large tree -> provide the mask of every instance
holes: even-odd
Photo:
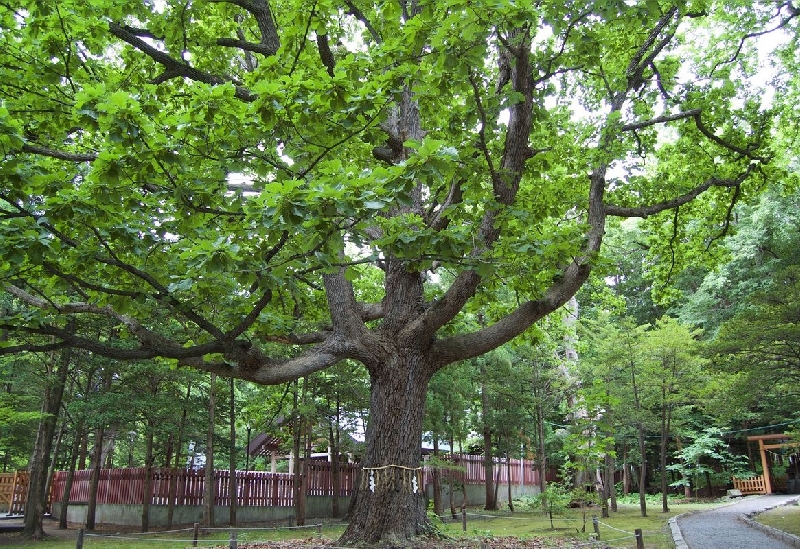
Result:
[[[428,530],[424,499],[416,483],[426,388],[431,375],[450,363],[482,355],[517,336],[564,304],[585,282],[599,253],[607,217],[651,216],[672,229],[669,244],[724,235],[732,205],[771,175],[768,140],[772,118],[753,70],[756,37],[772,28],[793,28],[798,12],[791,3],[624,1],[518,3],[477,1],[214,0],[209,2],[91,0],[51,2],[0,2],[0,148],[0,275],[10,299],[0,323],[7,336],[0,353],[40,352],[72,346],[118,360],[165,357],[201,370],[264,384],[278,384],[351,359],[364,364],[371,378],[371,406],[360,490],[343,542],[400,543]],[[471,332],[453,329],[460,313],[490,304],[500,287],[519,296],[512,307],[486,306],[485,323]],[[438,286],[443,271],[451,272],[444,290]],[[91,316],[107,321],[100,331]]]

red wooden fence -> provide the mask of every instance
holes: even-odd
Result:
[[[293,506],[293,475],[286,473],[272,473],[249,471],[236,471],[236,501],[238,506]],[[152,505],[165,505],[169,504],[170,482],[176,476],[175,505],[202,505],[205,480],[203,470],[181,470],[157,468],[152,470]],[[101,469],[97,495],[97,504],[142,504],[144,497],[144,481],[146,472],[145,468]],[[330,477],[330,464],[312,464],[307,467],[307,494],[312,495],[332,495],[332,483]],[[88,502],[92,470],[75,471],[68,501],[75,503]],[[230,471],[218,470],[214,472],[215,505],[228,506],[231,500],[230,487]],[[340,481],[340,495],[350,495],[356,466],[346,465],[341,468]],[[62,500],[67,473],[62,471],[54,474],[52,502]]]
[[[293,506],[294,476],[288,473],[272,473],[252,471],[236,471],[236,506]],[[174,504],[179,505],[202,505],[205,479],[203,470],[193,470],[154,468],[152,472],[152,492],[151,505],[169,505],[170,483],[174,478],[176,485]],[[145,468],[101,469],[97,497],[97,504],[141,504],[144,498]],[[310,461],[306,467],[306,494],[313,496],[330,496],[334,495],[330,462]],[[451,461],[461,469],[449,472],[459,483],[478,484],[485,482],[485,476],[482,456],[461,455],[452,457]],[[533,470],[531,461],[511,459],[511,484],[537,485],[538,473]],[[92,470],[75,471],[69,499],[73,503],[88,502]],[[218,470],[214,472],[215,505],[228,506],[232,500],[229,488],[230,471]],[[344,463],[340,468],[340,485],[339,496],[351,495],[358,466]],[[52,501],[62,501],[67,471],[55,473],[52,485]],[[493,474],[500,483],[508,483],[509,469],[505,461],[494,460]],[[431,468],[425,466],[425,483],[431,482]]]

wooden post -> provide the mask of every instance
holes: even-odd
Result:
[[[467,526],[466,509],[462,507],[462,527],[464,532],[468,531],[467,530]]]
[[[599,523],[598,519],[596,515],[593,515],[592,518],[593,527],[596,538],[598,540],[600,539],[599,524]]]
[[[192,545],[193,547],[197,547],[197,543],[199,535],[199,529],[200,525],[196,522],[193,526],[193,541]]]
[[[237,531],[231,531],[230,534],[229,549],[238,549],[237,535]]]
[[[642,530],[637,528],[634,532],[635,532],[636,540],[636,548],[639,549],[644,549],[643,535]]]
[[[758,442],[762,465],[765,491],[766,494],[772,494],[772,489],[770,480],[768,460],[767,457],[763,439],[759,439]]]
[[[76,540],[76,549],[83,549],[84,529],[85,528],[81,528],[78,532]]]
[[[322,523],[318,523],[317,526],[317,532],[318,536],[321,536],[322,534]]]

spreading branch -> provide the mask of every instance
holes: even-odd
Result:
[[[654,204],[630,207],[626,207],[610,204],[605,204],[605,211],[607,215],[618,217],[636,217],[645,218],[669,210],[675,209],[694,200],[702,193],[713,187],[734,188],[739,187],[750,174],[752,168],[750,168],[735,179],[721,179],[713,177],[692,189],[688,192],[672,199]]]
[[[198,70],[182,60],[178,60],[166,53],[152,46],[140,38],[134,30],[112,21],[108,26],[113,35],[139,50],[164,67],[164,72],[152,80],[155,85],[174,78],[184,78],[212,85],[219,85],[233,82],[235,89],[234,96],[243,101],[252,102],[257,96],[245,87],[234,83],[231,79]]]

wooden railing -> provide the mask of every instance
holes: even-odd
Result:
[[[293,506],[293,494],[294,478],[292,474],[248,471],[236,471],[236,501],[238,506]],[[175,482],[174,503],[178,505],[202,505],[205,483],[204,470],[180,470],[159,468],[152,470],[151,505],[168,505],[170,498],[170,483]],[[101,469],[97,492],[97,504],[141,504],[144,499],[146,469],[142,468]],[[331,468],[329,464],[312,464],[307,466],[307,495],[332,495]],[[73,503],[88,502],[92,470],[75,471],[69,499]],[[227,506],[231,504],[230,483],[230,471],[218,470],[214,472],[215,505]],[[340,481],[340,495],[351,494],[355,466],[347,465],[341,468]],[[67,472],[56,472],[53,482],[53,502],[62,500]]]
[[[8,514],[19,514],[23,513],[24,509],[29,477],[27,471],[19,471],[12,473],[0,473],[0,512],[4,512]]]
[[[273,473],[250,471],[236,471],[236,506],[293,506],[294,475],[287,473]],[[205,479],[204,470],[193,470],[157,468],[152,470],[151,505],[168,505],[170,501],[170,484],[174,483],[174,505],[203,505]],[[97,504],[143,504],[146,468],[101,469],[96,498]],[[482,456],[468,455],[456,455],[448,459],[456,468],[443,470],[442,481],[446,482],[450,475],[458,484],[481,484],[486,482]],[[507,483],[510,477],[512,484],[538,485],[538,475],[529,460],[511,460],[510,469],[506,461],[495,459],[492,476],[502,484]],[[305,466],[305,493],[310,496],[333,496],[332,463],[312,460]],[[75,471],[69,498],[70,503],[88,503],[92,470]],[[214,473],[215,505],[230,506],[230,471],[217,469]],[[344,464],[340,466],[339,496],[349,496],[352,492],[359,465]],[[67,472],[56,472],[52,485],[52,501],[62,501]],[[432,468],[424,464],[424,483],[432,482]]]
[[[756,476],[744,479],[733,478],[734,489],[739,490],[743,495],[756,494],[766,494],[766,489],[763,476]]]

